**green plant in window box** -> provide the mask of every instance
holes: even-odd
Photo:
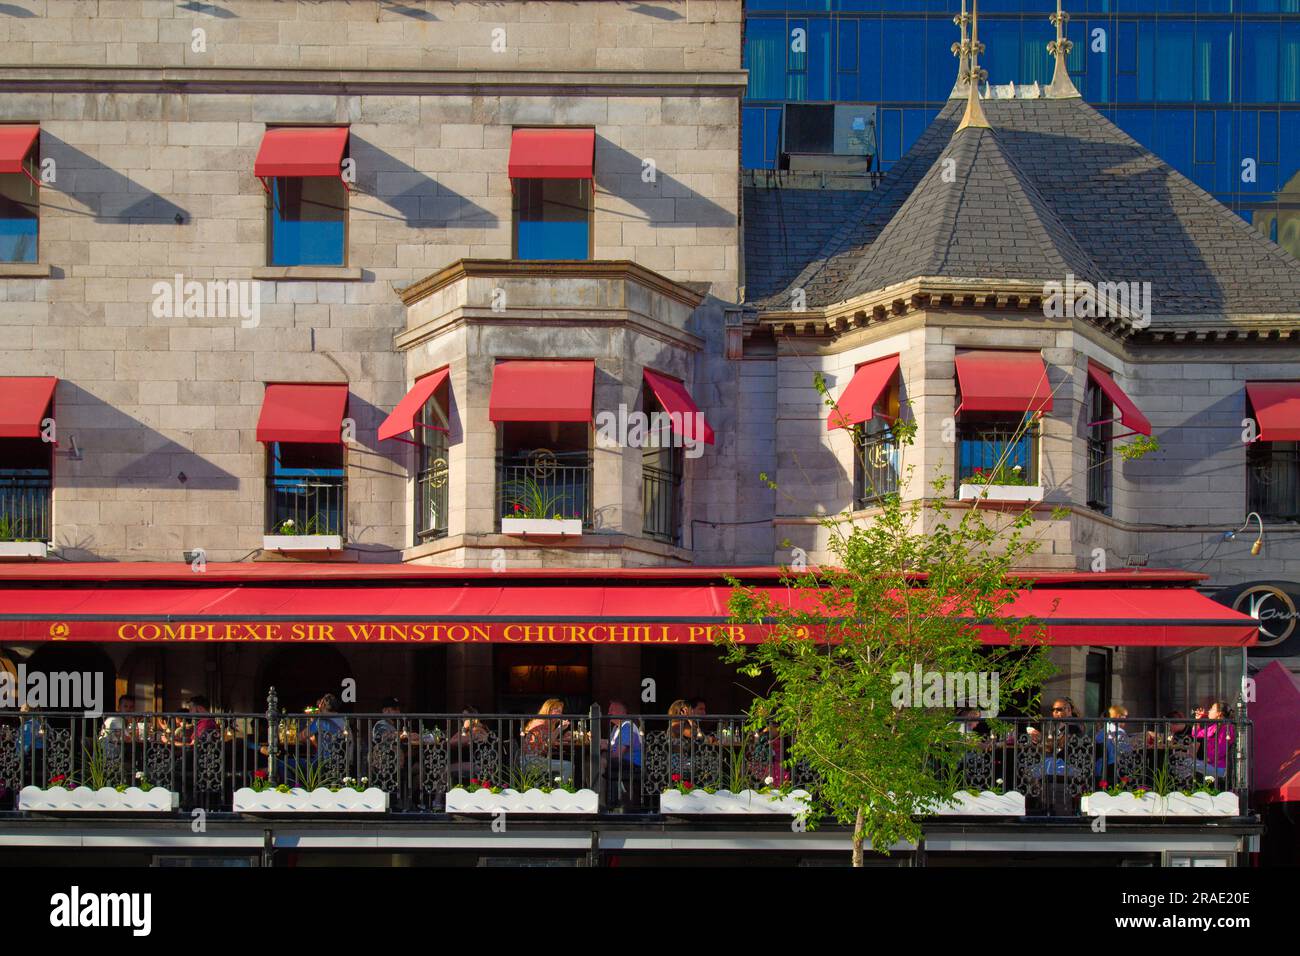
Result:
[[[967,481],[971,484],[1006,486],[1027,486],[1034,484],[1029,479],[1023,467],[1019,465],[1009,466],[1002,465],[986,472],[981,468],[977,468]]]
[[[291,518],[287,518],[280,522],[271,533],[277,535],[295,536],[300,535],[319,535],[331,533],[328,529],[324,520],[319,514],[315,514],[300,523]]]
[[[505,498],[507,509],[505,517],[525,519],[544,519],[553,518],[561,521],[565,516],[559,512],[558,507],[564,496],[560,494],[550,494],[534,479],[526,477],[510,483]]]
[[[25,535],[25,522],[10,515],[0,513],[0,541],[9,542],[21,542],[38,540]]]

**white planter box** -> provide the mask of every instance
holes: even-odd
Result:
[[[1139,799],[1135,793],[1126,792],[1113,796],[1103,791],[1098,791],[1081,797],[1081,813],[1090,816],[1124,816],[1128,815],[1147,816],[1160,816],[1165,814],[1165,800],[1150,790]]]
[[[660,811],[664,814],[776,814],[799,815],[805,812],[808,792],[804,790],[795,790],[783,797],[778,793],[764,794],[748,789],[735,793],[728,790],[719,790],[711,794],[698,789],[684,794],[676,790],[664,791],[660,797]]]
[[[507,535],[532,536],[580,536],[582,532],[582,519],[531,519],[502,517],[501,522],[501,533]]]
[[[1041,501],[1044,496],[1043,486],[992,485],[986,486],[978,484],[960,484],[958,496],[959,500],[972,500],[981,499],[989,501],[1022,502],[1032,502]],[[986,490],[988,497],[983,497]]]
[[[61,787],[41,788],[26,785],[19,793],[19,810],[51,812],[168,812],[178,809],[179,794],[161,787],[152,787],[147,792],[132,786],[121,792],[111,787],[95,789],[83,786],[69,790]]]
[[[263,538],[263,550],[285,552],[307,551],[314,552],[339,551],[343,548],[341,535],[279,535],[265,534]]]
[[[48,544],[44,542],[10,541],[0,541],[0,560],[29,560],[46,558],[48,553]]]
[[[1166,814],[1172,816],[1236,816],[1240,815],[1238,795],[1231,792],[1210,794],[1206,793],[1196,793],[1189,795],[1178,792],[1172,792],[1166,798]]]
[[[310,791],[295,787],[287,794],[271,788],[258,792],[248,788],[238,788],[233,795],[233,811],[240,813],[382,813],[388,810],[389,796],[386,791],[373,787],[363,791],[343,787],[336,792],[324,787]]]
[[[502,813],[594,814],[598,812],[598,794],[591,789],[581,789],[573,793],[563,790],[552,790],[549,794],[535,788],[522,792],[511,789],[505,789],[496,794],[485,788],[471,792],[463,788],[457,787],[447,791],[445,799],[445,810],[449,813],[462,813],[493,814]]]
[[[952,801],[939,804],[927,812],[933,815],[969,815],[1022,816],[1026,814],[1025,794],[1013,791],[1001,794],[990,791],[983,791],[975,796],[967,791],[958,791]]]

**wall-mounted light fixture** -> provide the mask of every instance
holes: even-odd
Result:
[[[1224,533],[1223,541],[1232,540],[1239,534],[1247,529],[1253,518],[1259,525],[1259,533],[1257,538],[1252,545],[1250,552],[1252,556],[1256,556],[1260,554],[1264,533],[1262,518],[1257,512],[1250,512],[1244,525],[1235,531],[1228,531]]]

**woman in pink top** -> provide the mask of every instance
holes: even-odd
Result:
[[[1229,749],[1234,741],[1235,735],[1231,724],[1224,723],[1219,724],[1195,726],[1191,735],[1202,740],[1204,748],[1203,759],[1196,767],[1203,772],[1214,772],[1216,776],[1222,775],[1228,764]],[[1210,703],[1208,712],[1202,708],[1197,708],[1194,714],[1197,719],[1224,720],[1230,719],[1230,713],[1221,700]]]

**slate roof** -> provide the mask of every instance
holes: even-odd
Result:
[[[815,257],[839,228],[843,220],[860,206],[868,192],[860,190],[790,189],[746,187],[744,191],[744,235],[747,297],[758,299],[765,298],[786,288],[807,263]]]
[[[838,214],[832,233],[815,254],[804,257],[805,244],[771,236],[771,216],[746,225],[747,298],[758,309],[787,309],[793,288],[806,289],[808,307],[827,306],[918,275],[979,279],[1063,280],[1067,271],[1097,281],[1151,281],[1154,315],[1211,316],[1227,313],[1300,313],[1300,262],[1117,128],[1080,99],[991,99],[981,101],[991,129],[970,128],[955,134],[965,103],[952,99],[877,190],[860,195],[851,212]],[[799,225],[810,244],[828,225],[802,220]],[[955,158],[956,182],[942,182],[943,158]],[[751,225],[760,254],[750,259]]]

